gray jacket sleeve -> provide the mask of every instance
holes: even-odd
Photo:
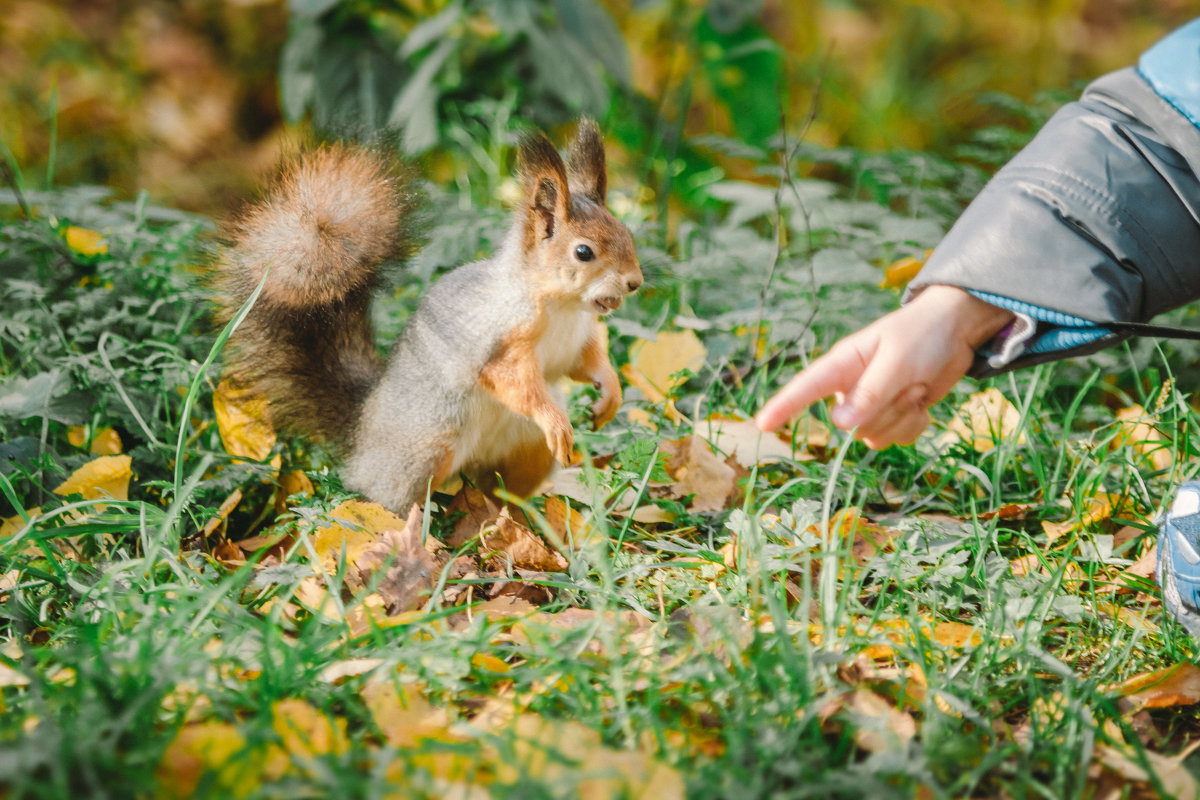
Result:
[[[1095,322],[1142,321],[1200,296],[1200,129],[1155,91],[1139,71],[1131,68],[1101,78],[1088,87],[1080,99],[1060,109],[1024,150],[1000,170],[954,225],[909,287],[906,300],[930,284],[948,284]],[[1106,335],[1080,346],[1049,352],[1026,354],[1003,366],[1003,370],[1096,350],[1123,337]],[[975,374],[991,374],[1000,370],[978,365]]]

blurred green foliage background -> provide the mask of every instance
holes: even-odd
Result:
[[[872,150],[913,149],[954,157],[984,129],[1033,125],[1024,109],[1048,89],[1064,100],[1086,80],[1133,62],[1140,51],[1194,13],[1183,0],[444,0],[18,0],[6,0],[0,19],[0,145],[27,187],[100,182],[128,194],[146,188],[154,200],[219,216],[240,203],[270,164],[312,129],[345,133],[391,127],[400,146],[422,161],[434,179],[462,181],[522,123],[553,129],[581,113],[591,113],[609,131],[619,180],[661,188],[674,176],[715,166],[724,174],[739,172],[737,153],[694,148],[697,138],[716,134],[755,147],[769,147],[782,123],[814,145]]]

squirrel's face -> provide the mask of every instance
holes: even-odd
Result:
[[[630,232],[605,208],[606,168],[602,139],[594,123],[584,119],[565,165],[555,149],[544,137],[531,138],[524,145],[521,153],[526,199],[523,222],[523,239],[532,279],[545,295],[576,302],[599,314],[606,314],[620,307],[625,296],[641,286],[643,278]]]

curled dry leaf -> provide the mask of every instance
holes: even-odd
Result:
[[[894,704],[877,693],[860,687],[833,697],[824,703],[817,714],[823,726],[839,724],[839,719],[844,718],[853,723],[854,739],[860,748],[868,752],[878,752],[897,749],[916,735],[916,722],[912,715],[896,708]]]
[[[568,563],[562,555],[549,547],[534,532],[512,519],[506,507],[500,513],[493,524],[484,528],[480,535],[482,546],[486,556],[492,559],[500,559],[500,568],[509,563],[518,568],[547,572],[561,572],[567,569]]]
[[[1122,683],[1110,688],[1119,693],[1134,709],[1175,707],[1200,703],[1200,668],[1189,662],[1182,662],[1173,666],[1132,677]]]
[[[423,605],[433,588],[437,578],[438,564],[429,547],[438,548],[437,542],[422,543],[421,514],[420,506],[414,505],[406,522],[400,529],[390,528],[384,531],[380,540],[363,551],[354,564],[358,586],[351,585],[351,589],[371,584],[379,568],[387,569],[376,588],[376,592],[382,598],[389,616],[416,609]]]
[[[226,451],[233,456],[260,461],[267,459],[276,442],[276,434],[271,422],[269,408],[266,397],[250,389],[239,387],[230,379],[223,379],[218,385],[213,395],[213,406],[221,438]]]
[[[736,481],[738,474],[734,468],[715,454],[709,445],[701,437],[693,435],[680,440],[663,442],[662,450],[668,457],[666,467],[669,474],[675,478],[675,483],[669,487],[675,497],[681,499],[690,495],[693,497],[688,510],[694,512],[723,510],[732,498],[736,497],[738,492]]]
[[[473,487],[464,486],[452,499],[446,510],[446,517],[461,513],[446,543],[453,548],[457,548],[479,535],[484,526],[496,518],[499,512],[499,505],[491,495]]]

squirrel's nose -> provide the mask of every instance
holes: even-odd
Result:
[[[638,277],[628,279],[626,284],[628,291],[631,293],[637,290],[643,283],[643,280],[640,276]]]

